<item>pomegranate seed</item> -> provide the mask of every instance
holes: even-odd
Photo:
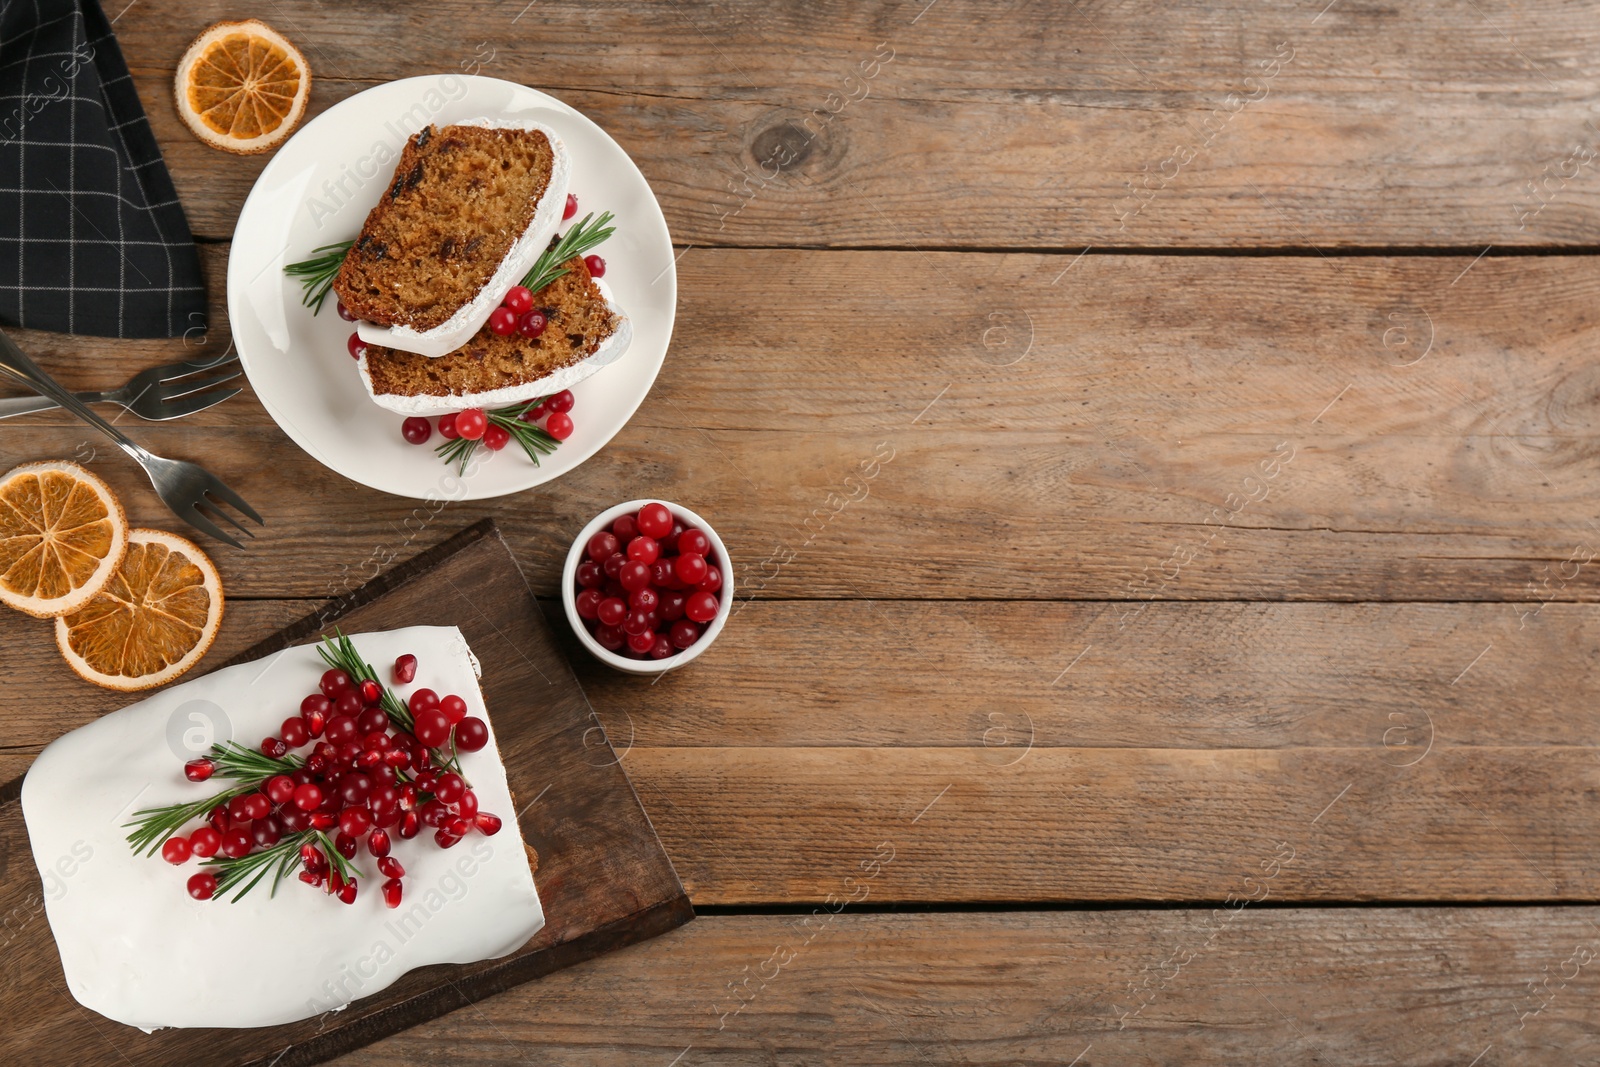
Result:
[[[416,837],[421,827],[420,819],[416,811],[408,811],[402,817],[400,824],[399,834],[402,839],[410,839]]]
[[[420,688],[412,693],[408,702],[409,709],[414,716],[421,711],[431,707],[437,707],[439,703],[439,698],[435,691],[429,688]]]
[[[172,836],[162,845],[161,852],[162,856],[169,864],[180,865],[189,859],[192,851],[191,844],[189,840],[181,836]]]
[[[469,818],[475,816],[478,810],[478,801],[475,793],[468,788],[454,805],[460,815]]]
[[[382,688],[375,680],[367,679],[361,682],[360,689],[361,698],[366,705],[377,705],[382,697]]]
[[[217,881],[215,876],[208,872],[201,872],[193,875],[187,880],[187,891],[193,899],[202,901],[211,899],[216,891]]]
[[[391,909],[398,908],[402,900],[403,884],[398,878],[391,878],[382,884],[381,891],[386,906]]]
[[[463,837],[471,831],[473,823],[464,818],[457,816],[447,821],[442,828],[453,837]]]
[[[494,309],[489,318],[488,324],[490,328],[496,335],[505,336],[517,330],[518,314],[509,308],[502,306]]]
[[[603,277],[606,271],[606,264],[604,259],[597,255],[590,255],[584,258],[584,263],[592,277],[598,278]]]
[[[268,737],[263,740],[260,747],[262,753],[272,759],[281,759],[287,752],[289,747],[286,742],[276,737]]]
[[[451,413],[439,417],[438,428],[441,435],[445,440],[455,440],[460,436],[455,427],[456,415]]]
[[[360,320],[340,301],[336,301],[336,311],[340,319],[349,322],[355,322]]]
[[[508,290],[501,304],[516,314],[520,315],[531,308],[533,295],[531,291],[522,285],[515,285]]]
[[[302,863],[308,871],[318,871],[326,869],[327,861],[321,849],[315,844],[309,842],[302,844],[299,852]]]
[[[185,777],[192,782],[202,782],[210,778],[214,772],[215,766],[209,758],[203,757],[188,761],[185,765]]]
[[[301,881],[311,886],[319,888],[323,885],[323,876],[309,871],[302,871],[298,876]]]
[[[516,331],[520,336],[531,339],[537,338],[542,335],[548,324],[547,315],[536,309],[527,311],[518,318],[516,325]]]
[[[441,828],[435,831],[434,839],[437,845],[441,848],[447,849],[452,847],[460,842],[461,837],[448,833],[445,829]]]
[[[287,775],[276,775],[266,783],[266,790],[268,795],[275,804],[287,804],[292,803],[296,790],[296,783]]]
[[[455,742],[458,749],[464,752],[477,752],[487,745],[489,738],[487,726],[483,720],[474,716],[469,716],[455,726]]]
[[[700,634],[699,628],[693,622],[686,619],[681,619],[674,623],[668,634],[669,639],[674,646],[679,649],[687,649],[697,640]]]
[[[404,813],[412,811],[417,807],[418,795],[418,787],[409,783],[401,788],[399,806]]]
[[[225,805],[217,805],[208,816],[208,823],[219,833],[225,833],[231,826],[231,820]]]
[[[333,866],[328,873],[328,884],[327,888],[329,893],[334,894],[338,893],[343,887],[345,883],[344,877],[337,866]]]
[[[597,563],[603,563],[612,555],[618,551],[619,543],[617,537],[607,531],[599,531],[591,537],[586,547],[587,554],[591,560]]]
[[[486,812],[479,812],[475,818],[475,824],[478,829],[487,836],[492,836],[500,830],[503,824],[499,817]]]
[[[575,429],[575,425],[571,417],[563,413],[551,413],[546,420],[545,428],[547,433],[558,441],[565,441],[571,436]]]
[[[491,424],[486,427],[482,439],[484,446],[491,451],[498,451],[504,448],[509,442],[511,438],[510,432],[495,424]]]
[[[410,444],[417,445],[424,444],[432,437],[433,427],[429,419],[414,415],[403,420],[401,430],[403,439]]]
[[[222,835],[220,850],[224,855],[230,858],[240,858],[250,853],[253,841],[250,833],[238,827],[230,829]]]
[[[297,748],[306,744],[310,739],[309,731],[305,720],[299,716],[294,716],[284,720],[280,728],[280,734],[285,744],[291,748]]]
[[[393,679],[396,684],[409,684],[414,680],[418,662],[416,656],[411,654],[403,654],[396,659],[393,669]]]
[[[349,675],[341,669],[333,668],[327,671],[321,676],[320,687],[324,696],[331,700],[350,688],[351,682]]]
[[[356,879],[352,878],[347,882],[338,890],[337,895],[338,899],[343,903],[348,904],[353,904],[357,897],[358,888]]]
[[[701,590],[690,595],[685,606],[685,613],[688,618],[698,623],[707,623],[716,617],[719,607],[717,597],[712,593]]]
[[[302,713],[302,719],[305,723],[309,738],[314,739],[322,737],[327,719],[326,713],[319,709],[313,709]]]
[[[643,506],[638,513],[636,521],[640,532],[660,540],[670,533],[673,521],[670,511],[664,504],[652,502]]]
[[[318,830],[325,830],[330,829],[337,825],[337,817],[331,813],[323,811],[317,811],[309,814],[309,822],[311,827]]]
[[[552,395],[545,401],[545,405],[550,412],[561,413],[567,413],[574,409],[575,403],[575,397],[571,390],[563,390]],[[620,539],[624,538],[623,532],[616,528],[618,523],[627,520],[630,524],[635,520],[630,516],[621,516],[613,526],[614,531]]]
[[[360,337],[358,333],[352,331],[347,341],[347,349],[352,358],[359,359],[367,353],[367,345]]]
[[[342,831],[336,834],[334,841],[336,851],[346,859],[353,859],[358,852],[358,843],[355,837]]]
[[[444,714],[450,725],[454,725],[460,722],[466,715],[468,708],[464,699],[458,695],[450,694],[441,699],[439,709]]]
[[[209,858],[215,855],[221,844],[221,833],[209,826],[204,826],[194,831],[190,836],[189,841],[191,849],[193,855],[200,858]]]
[[[563,211],[563,221],[571,219],[577,214],[578,208],[578,201],[575,194],[569,192]]]
[[[367,841],[367,848],[371,855],[379,858],[387,856],[391,847],[391,842],[388,833],[381,829],[375,829],[369,835]]]
[[[323,799],[322,791],[316,784],[306,783],[296,787],[293,797],[293,801],[296,807],[303,811],[312,811],[320,805]]]
[[[411,760],[410,754],[407,750],[399,748],[386,749],[383,755],[383,763],[389,767],[396,769],[406,766]]]
[[[405,872],[401,863],[391,855],[380,858],[377,865],[380,872],[390,878],[402,878]]]

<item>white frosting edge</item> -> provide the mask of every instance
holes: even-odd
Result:
[[[445,396],[406,396],[376,393],[373,387],[365,354],[358,360],[358,371],[368,394],[379,407],[407,416],[426,416],[439,415],[474,407],[486,408],[507,406],[570,388],[621,358],[630,346],[632,338],[631,320],[616,304],[609,288],[603,279],[594,279],[609,309],[619,320],[613,334],[602,342],[593,355],[536,381],[477,393]]]
[[[551,127],[532,120],[479,118],[451,124],[536,131],[543,132],[551,144],[553,156],[550,181],[527,229],[514,243],[482,289],[443,323],[423,332],[404,325],[385,326],[364,321],[357,322],[356,333],[366,342],[437,358],[456,350],[481,328],[504,297],[506,291],[519,282],[542,253],[562,220],[570,183],[571,159],[564,143]]]

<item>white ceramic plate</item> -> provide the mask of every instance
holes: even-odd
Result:
[[[650,390],[665,356],[674,322],[676,295],[675,259],[664,217],[645,179],[624,151],[592,121],[550,95],[500,79],[442,74],[395,81],[360,93],[311,120],[283,145],[258,179],[240,214],[228,264],[228,303],[234,342],[255,392],[278,425],[311,456],[350,480],[397,495],[435,500],[485,499],[527,489],[567,473],[598,451],[624,426]],[[338,318],[332,294],[315,317],[301,303],[302,287],[282,271],[285,264],[308,258],[315,247],[353,238],[385,188],[405,139],[429,123],[444,125],[476,117],[537,118],[558,130],[573,156],[571,190],[579,199],[579,215],[609,210],[616,216],[616,233],[595,251],[607,261],[606,280],[635,331],[626,355],[575,387],[574,434],[536,467],[515,443],[492,455],[479,448],[474,466],[460,478],[431,452],[438,436],[421,448],[403,441],[400,416],[377,407],[366,394],[345,344],[354,326]]]

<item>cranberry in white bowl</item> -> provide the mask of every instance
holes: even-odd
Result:
[[[646,675],[677,669],[700,655],[720,633],[732,611],[733,591],[732,561],[721,538],[697,513],[678,505],[647,498],[619,504],[601,513],[582,530],[569,551],[562,577],[562,599],[568,619],[582,644],[600,661],[623,672]]]

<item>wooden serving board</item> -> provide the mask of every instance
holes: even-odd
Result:
[[[413,625],[457,625],[485,666],[482,686],[513,792],[523,808],[519,826],[540,858],[535,878],[547,923],[529,943],[510,956],[468,965],[437,965],[411,971],[386,989],[337,1012],[278,1027],[251,1029],[173,1029],[150,1034],[109,1020],[79,1005],[69,994],[42,904],[43,886],[29,847],[19,799],[20,778],[0,788],[0,952],[7,978],[0,990],[0,1063],[95,1065],[294,1065],[320,1062],[531,979],[675,928],[693,918],[692,907],[626,775],[493,521],[486,519],[216,667],[253,660],[314,639],[336,625],[348,633]]]

